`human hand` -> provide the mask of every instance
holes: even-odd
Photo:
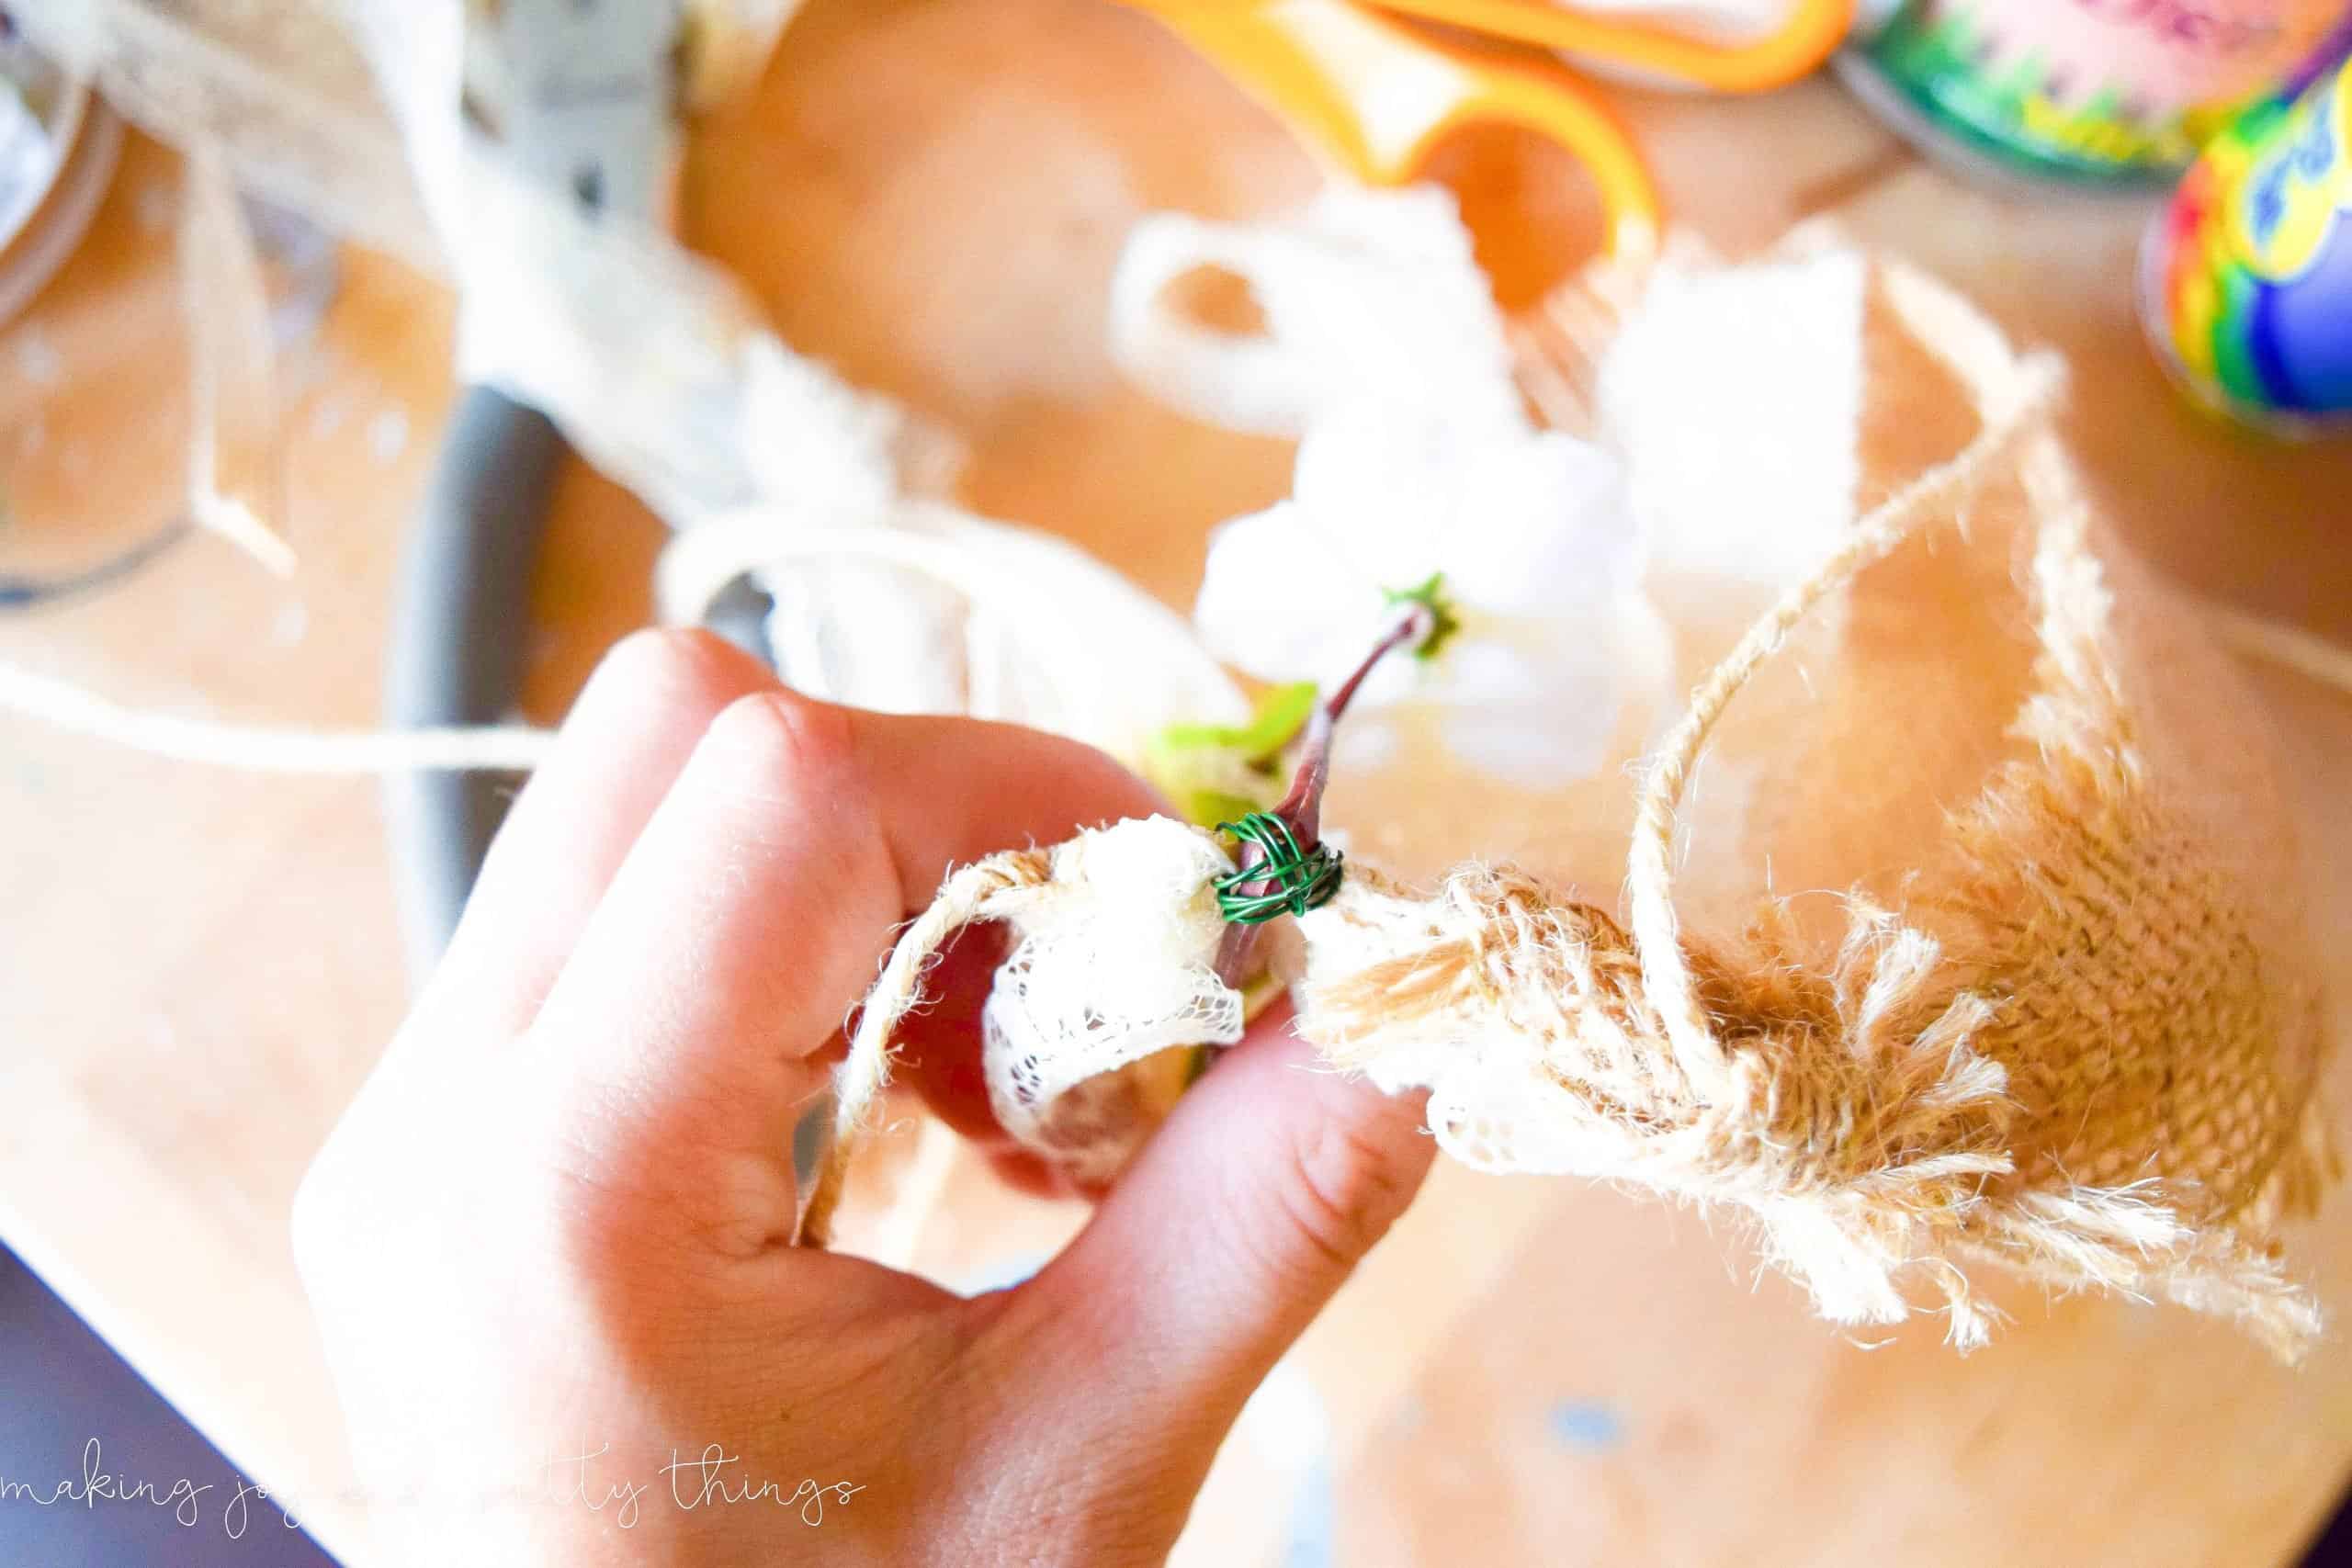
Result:
[[[441,968],[311,1168],[296,1201],[296,1247],[389,1559],[431,1564],[1148,1563],[1164,1558],[1241,1403],[1410,1200],[1431,1157],[1419,1107],[1321,1071],[1283,1027],[1260,1027],[1193,1089],[1066,1251],[1023,1286],[967,1300],[865,1260],[789,1247],[797,1200],[790,1130],[823,1081],[822,1055],[902,920],[920,909],[951,864],[1155,807],[1143,786],[1088,748],[1004,726],[860,714],[786,694],[754,662],[703,634],[640,634],[606,660],[508,819]],[[902,1076],[977,1130],[976,962],[941,969],[963,1002],[935,1010]]]

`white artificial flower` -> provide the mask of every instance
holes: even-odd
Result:
[[[1114,346],[1126,373],[1175,405],[1235,427],[1300,435],[1292,500],[1226,525],[1215,537],[1194,621],[1211,652],[1264,680],[1332,682],[1355,666],[1398,613],[1388,596],[1442,576],[1442,594],[1464,626],[1430,660],[1384,660],[1339,742],[1355,760],[1399,742],[1376,718],[1381,707],[1425,706],[1449,749],[1469,765],[1541,788],[1602,767],[1628,697],[1653,694],[1665,678],[1667,634],[1641,591],[1642,553],[1622,470],[1600,447],[1535,427],[1523,412],[1504,327],[1451,195],[1437,186],[1395,191],[1333,186],[1294,213],[1234,225],[1164,214],[1139,224],[1114,285]],[[1227,335],[1183,319],[1169,299],[1170,283],[1199,267],[1242,277],[1266,318],[1263,335]]]
[[[1516,417],[1453,418],[1385,400],[1363,401],[1317,419],[1300,443],[1292,499],[1225,525],[1214,536],[1194,622],[1216,656],[1264,680],[1336,680],[1362,659],[1397,614],[1392,596],[1442,575],[1442,594],[1462,626],[1430,659],[1383,660],[1356,699],[1358,714],[1423,705],[1455,757],[1491,774],[1536,787],[1589,774],[1606,762],[1624,702],[1658,681],[1666,655],[1664,628],[1640,591],[1641,552],[1618,463],[1600,448]],[[1376,726],[1354,719],[1350,728],[1364,744],[1384,745]]]

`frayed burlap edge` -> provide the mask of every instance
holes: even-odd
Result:
[[[2253,892],[2214,872],[2144,780],[2132,717],[2109,655],[2110,600],[2071,465],[2047,422],[2062,377],[2047,355],[2018,356],[1972,307],[1921,275],[1884,266],[1888,299],[1907,329],[1971,390],[1984,427],[1966,450],[1879,506],[1830,559],[1764,616],[1704,682],[1647,772],[1630,854],[1625,919],[1509,871],[1466,866],[1426,897],[1360,866],[1334,902],[1305,918],[1299,1028],[1335,1066],[1362,1068],[1389,1088],[1430,1087],[1431,1130],[1457,1156],[1491,1168],[1566,1170],[1752,1214],[1770,1260],[1800,1278],[1832,1321],[1893,1324],[1915,1310],[1905,1289],[1923,1282],[1962,1348],[1983,1343],[2000,1315],[1972,1281],[1968,1265],[1987,1262],[2055,1288],[2164,1298],[2236,1319],[2283,1358],[2300,1356],[2322,1329],[2317,1304],[2282,1271],[2271,1227],[2312,1203],[2335,1162],[2311,1088],[2318,1021],[2274,976],[2237,913]],[[1954,827],[1967,874],[1935,901],[1967,915],[1940,935],[1855,895],[1844,943],[1825,967],[1753,934],[1738,945],[1685,936],[1675,915],[1671,867],[1681,794],[1722,713],[1811,609],[2000,471],[2014,472],[2031,509],[2039,651],[2034,691],[2013,728],[2039,755],[2006,768]],[[879,1106],[896,1023],[919,1002],[923,966],[961,925],[994,918],[1045,872],[1029,851],[958,871],[889,958],[842,1071],[832,1147],[812,1187],[798,1239],[821,1246],[856,1144]],[[2167,1100],[2160,1123],[2100,1129],[2098,1087],[2121,1062],[2153,1066],[2166,1086],[2207,1058],[2269,1073],[2258,1087],[2206,1073],[2207,1090]],[[2123,1005],[2179,972],[2195,976],[2152,1009]]]
[[[1299,1027],[1335,1063],[1432,1087],[1432,1128],[1463,1158],[1495,1168],[1568,1170],[1752,1213],[1770,1258],[1804,1281],[1823,1314],[1840,1323],[1896,1323],[1914,1310],[1904,1289],[1916,1279],[1943,1305],[1955,1345],[1981,1345],[1999,1317],[1964,1265],[1989,1261],[2055,1288],[2162,1298],[2236,1319],[2285,1359],[2298,1357],[2322,1329],[2317,1305],[2280,1269],[2273,1227],[2312,1205],[2335,1162],[2312,1088],[2318,1017],[2248,933],[2244,900],[2278,893],[2231,886],[2150,788],[2109,655],[2109,598],[2075,478],[2046,420],[2056,367],[2014,355],[1973,309],[1919,275],[1887,267],[1888,298],[1905,324],[1976,396],[1986,428],[1968,452],[1882,507],[1834,559],[1769,614],[1704,684],[1648,774],[1630,862],[1627,921],[1507,871],[1464,868],[1429,899],[1361,872],[1335,903],[1309,918]],[[1724,706],[1813,605],[2007,464],[2030,505],[2040,652],[2034,692],[2014,726],[2036,759],[2007,767],[1954,826],[1966,874],[1934,898],[1963,915],[1939,937],[1854,896],[1844,945],[1827,968],[1809,967],[1759,937],[1735,947],[1682,934],[1671,905],[1675,813],[1690,771]],[[1556,1089],[1532,1115],[1452,1083],[1447,1040],[1490,1076],[1498,1039],[1518,1043]],[[2165,1102],[2142,1119],[2105,1127],[2102,1087],[2132,1070],[2162,1076]]]

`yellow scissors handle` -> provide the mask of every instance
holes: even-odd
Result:
[[[1520,125],[1566,148],[1589,168],[1600,192],[1610,254],[1630,261],[1645,260],[1656,248],[1661,220],[1658,196],[1636,149],[1613,117],[1565,70],[1547,61],[1507,56],[1434,36],[1346,0],[1139,0],[1358,179],[1380,186],[1411,180],[1435,143],[1458,127],[1487,121]]]
[[[1635,20],[1580,14],[1541,0],[1369,0],[1387,9],[1580,56],[1637,68],[1725,93],[1754,93],[1782,85],[1811,73],[1841,43],[1852,25],[1856,0],[1796,0],[1787,19],[1767,35],[1736,44],[1718,44]]]

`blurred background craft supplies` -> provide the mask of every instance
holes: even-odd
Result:
[[[1283,118],[1313,149],[1349,175],[1373,186],[1419,179],[1435,150],[1459,130],[1481,123],[1520,127],[1564,148],[1584,165],[1600,196],[1604,252],[1618,261],[1637,265],[1654,253],[1663,219],[1660,199],[1637,151],[1616,118],[1577,74],[1539,51],[1553,51],[1578,64],[1667,85],[1729,92],[1756,92],[1784,85],[1813,71],[1845,37],[1853,0],[1787,0],[1786,4],[1718,3],[1661,6],[1603,3],[1571,6],[1517,0],[1129,0],[1149,9]]]
[[[96,592],[144,566],[197,528],[220,535],[282,576],[293,569],[281,494],[281,412],[275,370],[280,349],[314,331],[334,294],[338,264],[334,238],[296,211],[240,193],[213,146],[193,147],[175,186],[159,182],[141,191],[140,225],[175,232],[185,375],[161,374],[160,396],[186,393],[187,497],[168,522],[78,515],[76,532],[90,538],[38,564],[0,570],[0,609],[29,609]],[[85,65],[43,51],[35,41],[30,6],[19,6],[28,25],[0,10],[0,322],[20,309],[82,243],[118,162],[123,127]],[[10,516],[80,512],[74,453],[51,447],[36,418],[6,453],[0,485]],[[20,348],[20,367],[34,389],[62,379],[64,354],[38,333]]]
[[[1789,84],[1813,72],[1844,39],[1854,17],[1855,0],[1351,0],[1362,7],[1557,52],[1577,63],[1647,82],[1733,94],[1762,91]],[[1254,11],[1267,17],[1312,17],[1318,8],[1290,0],[1142,0],[1171,15]]]
[[[2341,0],[1905,0],[1871,6],[1857,41],[1838,56],[1838,70],[1856,92],[1928,151],[1984,174],[2052,177],[2085,186],[2159,185],[2186,168],[2206,138],[2290,75],[2321,45],[2345,11]]]
[[[1603,250],[1637,264],[1654,254],[1662,220],[1658,196],[1635,148],[1613,117],[1564,65],[1529,51],[1509,51],[1425,28],[1351,0],[1245,0],[1241,5],[1198,0],[1138,0],[1285,122],[1317,153],[1346,176],[1377,186],[1416,180],[1435,148],[1457,130],[1483,121],[1521,127],[1565,149],[1589,171],[1600,196]],[[1420,91],[1398,93],[1399,82],[1415,82]],[[1505,6],[1510,15],[1544,7]]]
[[[2141,304],[2147,333],[2162,363],[2199,402],[2277,432],[2309,434],[2352,412],[2352,64],[2341,61],[2303,85],[2256,107],[2211,141],[2146,237],[2142,255]]]
[[[30,46],[6,8],[0,8],[0,324],[8,321],[62,264],[83,235],[114,168],[120,141],[120,122],[89,85]]]
[[[120,122],[89,84],[33,47],[6,8],[0,8],[0,326],[5,326],[68,259],[88,228],[117,164],[121,137]],[[6,555],[26,490],[24,468],[42,443],[19,436],[0,469],[0,611],[26,609],[96,591],[145,564],[186,531],[178,524],[134,539],[125,547],[41,570],[23,568]],[[56,379],[62,369],[53,347],[39,338],[19,352],[18,372],[34,383]]]

